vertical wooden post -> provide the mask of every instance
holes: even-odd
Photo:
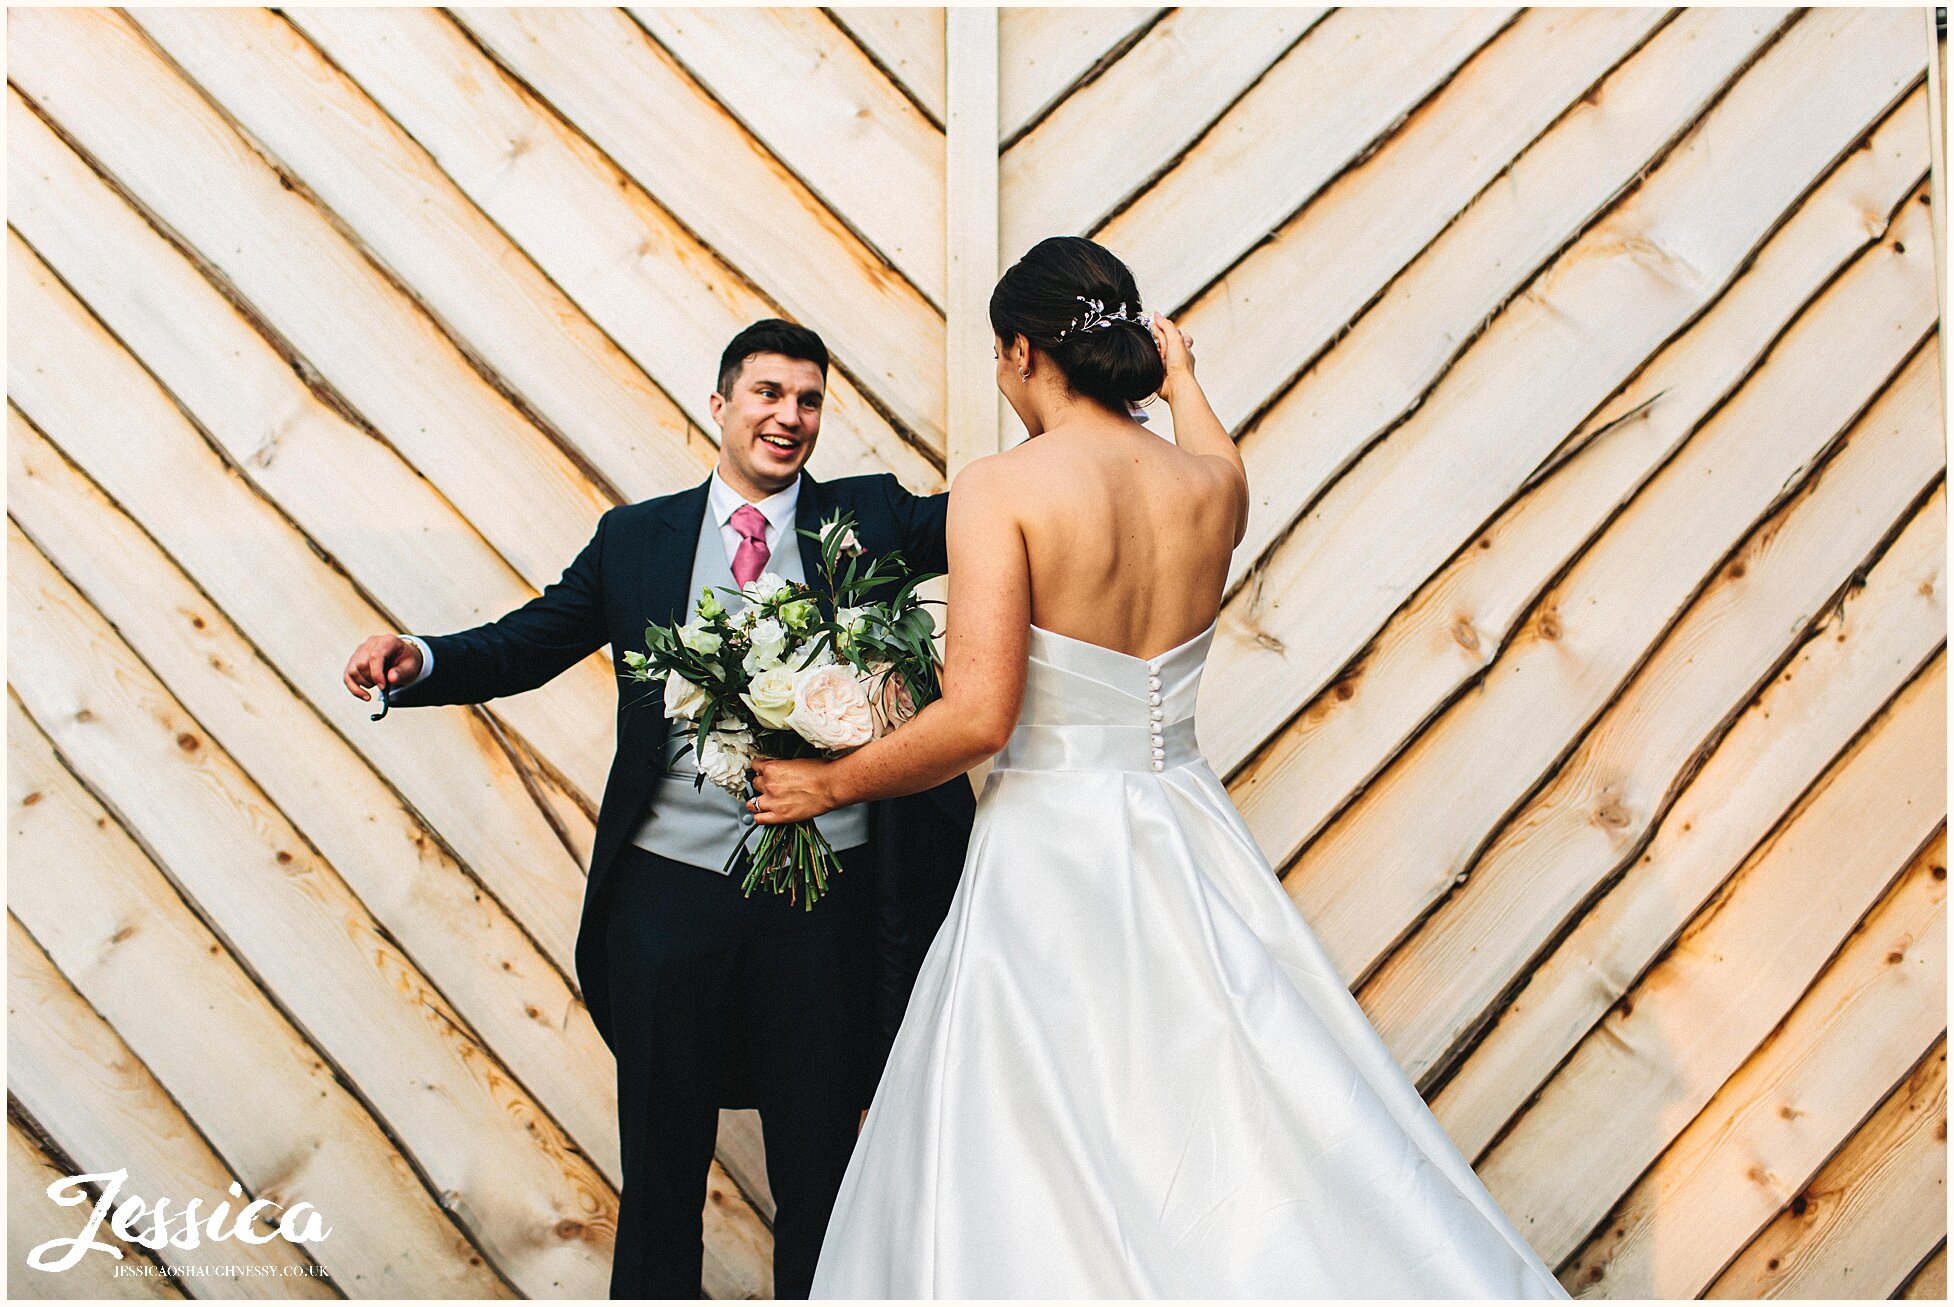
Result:
[[[998,13],[996,8],[951,6],[946,14],[946,157],[947,475],[952,478],[964,463],[999,449],[999,398],[996,391],[987,305],[998,271]]]

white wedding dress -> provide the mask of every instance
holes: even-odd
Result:
[[[986,782],[955,901],[925,960],[832,1215],[812,1289],[817,1298],[1569,1297],[1481,1184],[1403,1073],[1300,916],[1195,744],[1192,712],[1213,629],[1150,660],[1033,627],[1020,722]]]

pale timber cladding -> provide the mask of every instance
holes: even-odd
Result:
[[[1571,1291],[1591,1296],[1945,1296],[1944,442],[1930,185],[1929,38],[1918,10],[1004,9],[993,59],[940,10],[14,10],[10,15],[10,1250],[15,1294],[175,1294],[168,1281],[25,1272],[24,1249],[80,1226],[39,1195],[59,1175],[127,1166],[133,1193],[310,1201],[332,1220],[330,1241],[160,1254],[329,1271],[330,1278],[186,1279],[191,1295],[602,1296],[619,1183],[612,1068],[572,984],[575,917],[611,735],[609,665],[598,656],[540,691],[475,710],[403,712],[374,727],[338,684],[345,652],[375,630],[453,630],[506,610],[555,578],[605,507],[696,483],[714,456],[705,400],[718,347],[749,319],[777,312],[819,327],[837,358],[817,474],[891,469],[915,490],[938,489],[990,410],[947,393],[945,310],[981,315],[993,252],[947,246],[989,224],[947,212],[945,176],[984,154],[961,134],[996,110],[999,254],[1056,231],[1097,234],[1133,264],[1145,297],[1195,333],[1203,381],[1248,459],[1254,500],[1200,705],[1204,747],[1293,896],[1447,1129]],[[770,1205],[751,1116],[729,1114],[706,1211],[709,1293],[767,1294]]]

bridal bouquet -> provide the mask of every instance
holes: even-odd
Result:
[[[849,516],[841,515],[802,533],[820,544],[820,588],[764,572],[739,590],[703,590],[690,621],[675,627],[647,625],[645,652],[624,652],[627,680],[663,683],[664,709],[671,720],[690,724],[698,785],[710,780],[742,800],[749,795],[749,767],[754,757],[797,758],[841,755],[897,727],[941,694],[934,646],[935,622],[915,591],[938,574],[911,572],[898,551],[865,562]],[[812,907],[841,868],[836,854],[811,820],[752,828],[727,858],[728,873],[757,832],[743,889],[749,897],[760,884]]]

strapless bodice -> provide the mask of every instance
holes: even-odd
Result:
[[[1017,725],[994,768],[1039,771],[1164,771],[1199,761],[1194,718],[1201,674],[1215,629],[1213,625],[1170,651],[1145,659],[1031,625],[1026,683]]]

